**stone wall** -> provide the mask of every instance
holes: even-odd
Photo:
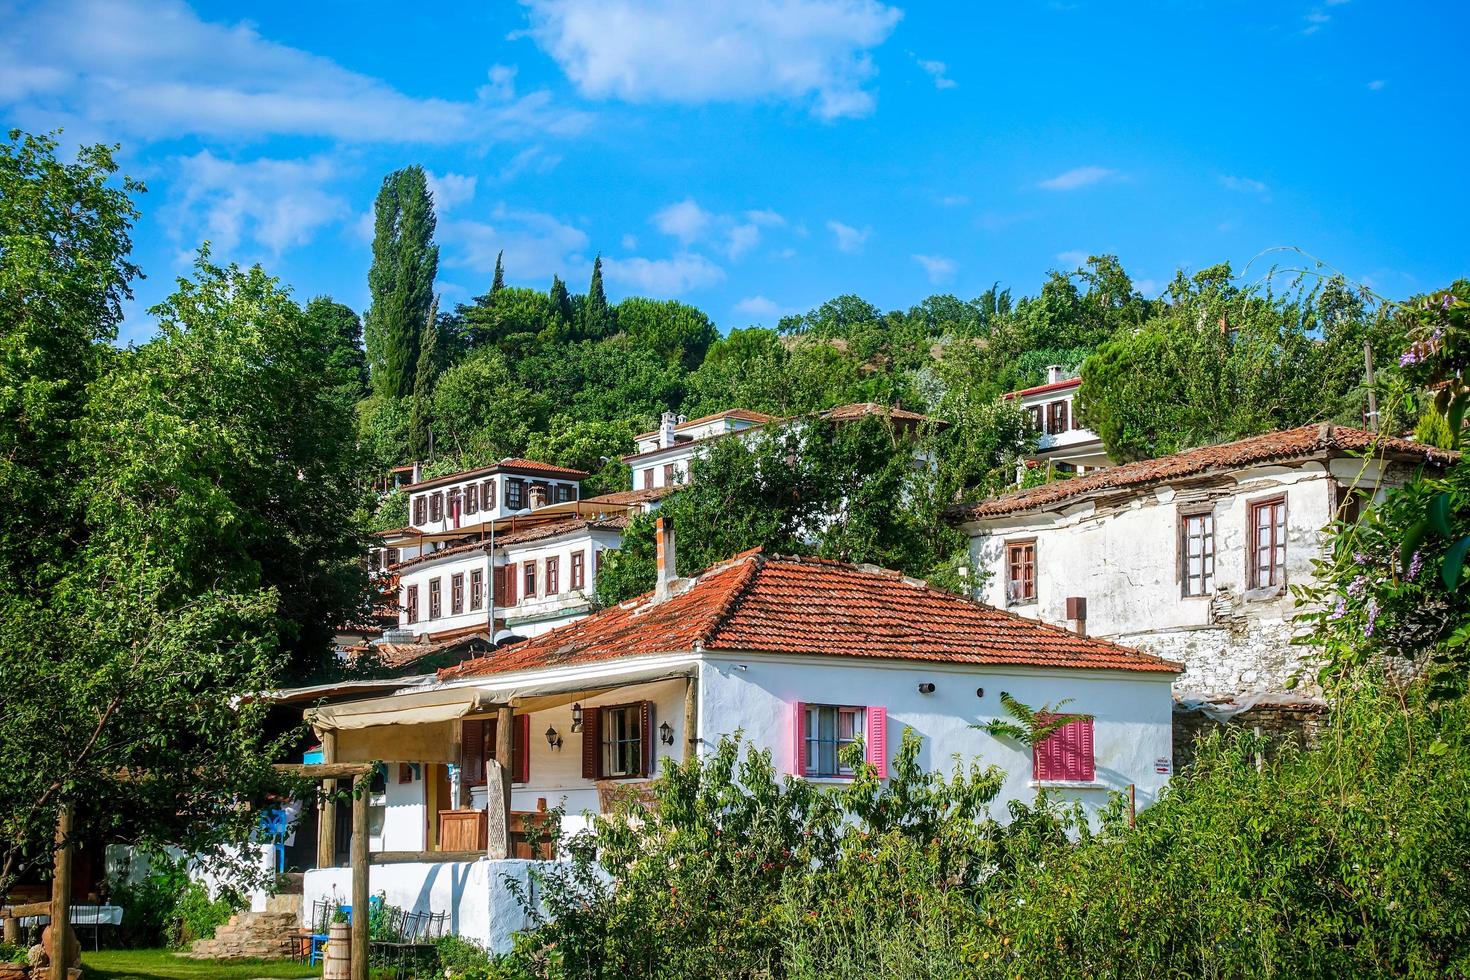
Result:
[[[1328,718],[1327,705],[1320,699],[1282,695],[1265,695],[1258,698],[1205,700],[1177,699],[1174,706],[1173,727],[1173,746],[1175,773],[1181,772],[1193,759],[1196,739],[1218,729],[1259,730],[1267,740],[1266,753],[1268,757],[1289,741],[1302,748],[1313,747]]]
[[[1238,695],[1290,691],[1310,698],[1321,694],[1311,664],[1312,648],[1293,644],[1294,627],[1282,618],[1257,618],[1237,612],[1239,606],[1228,596],[1216,596],[1215,603],[1220,609],[1214,625],[1184,629],[1120,634],[1107,639],[1185,664],[1186,670],[1174,683],[1176,693],[1201,692]]]

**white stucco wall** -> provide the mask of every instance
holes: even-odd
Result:
[[[1139,491],[1125,503],[1099,508],[1091,501],[1055,511],[987,520],[969,526],[971,560],[983,580],[977,599],[1052,624],[1064,624],[1067,597],[1086,597],[1089,635],[1107,638],[1185,663],[1189,669],[1176,681],[1178,690],[1236,693],[1279,690],[1302,668],[1308,649],[1290,644],[1296,606],[1287,587],[1312,582],[1312,561],[1321,555],[1336,498],[1335,482],[1371,491],[1400,477],[1369,461],[1345,459],[1262,467],[1236,472],[1230,485],[1217,487],[1163,486]],[[1286,495],[1286,588],[1248,590],[1248,512],[1251,502]],[[1189,598],[1182,594],[1179,535],[1180,513],[1210,506],[1215,526],[1214,594]],[[1031,538],[1036,539],[1036,601],[1010,604],[1007,598],[1006,543]]]
[[[1008,775],[992,810],[1003,819],[1005,800],[1034,798],[1031,755],[1021,747],[970,727],[1005,716],[998,697],[1003,689],[1032,707],[1072,698],[1067,710],[1094,715],[1095,781],[1089,785],[1053,784],[1062,798],[1079,800],[1091,814],[1107,803],[1110,791],[1122,791],[1132,782],[1140,809],[1153,802],[1170,777],[1157,769],[1172,770],[1172,674],[1082,670],[988,669],[921,664],[836,662],[819,658],[781,658],[753,654],[741,657],[708,657],[701,672],[699,736],[706,750],[739,727],[756,748],[770,749],[778,772],[792,773],[794,702],[886,707],[890,752],[896,755],[905,727],[923,738],[918,760],[925,768],[952,771],[956,756],[963,764],[999,765]],[[926,681],[936,684],[934,694],[920,694],[917,687]]]
[[[490,558],[485,552],[477,550],[472,552],[429,561],[402,571],[399,582],[399,621],[401,627],[412,631],[417,635],[429,632],[437,633],[476,626],[488,628],[488,592],[491,587]],[[470,580],[473,569],[479,569],[484,577],[486,595],[478,609],[470,609],[471,597]],[[463,574],[465,583],[464,613],[452,615],[452,582],[454,574]],[[430,620],[429,582],[436,578],[440,579],[442,616]],[[418,586],[418,621],[409,623],[407,607],[408,590],[410,586]],[[503,617],[503,611],[497,610],[497,617]]]

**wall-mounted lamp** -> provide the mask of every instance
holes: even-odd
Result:
[[[671,725],[666,721],[659,726],[659,731],[662,742],[667,745],[673,744],[674,738],[674,733]]]
[[[554,727],[548,727],[545,736],[548,743],[553,749],[559,750],[563,744],[563,740]]]
[[[983,698],[985,694],[985,690],[982,686],[976,689],[976,694],[977,698]]]
[[[571,730],[574,734],[581,731],[583,718],[583,710],[580,703],[574,703],[571,710],[571,715],[572,719]]]
[[[931,682],[921,682],[918,686],[918,692],[925,695],[932,694],[936,689],[936,685]]]

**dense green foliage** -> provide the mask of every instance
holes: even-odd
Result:
[[[438,247],[433,240],[436,224],[432,198],[422,166],[411,166],[390,174],[385,179],[374,204],[373,260],[367,276],[372,300],[366,316],[365,336],[374,389],[381,396],[401,399],[412,395],[422,332],[430,310],[438,260]]]
[[[185,949],[197,939],[212,938],[216,929],[244,905],[240,896],[226,888],[213,900],[201,883],[191,879],[184,861],[173,859],[164,854],[153,854],[148,861],[148,873],[135,883],[119,882],[110,889],[109,901],[124,908],[124,920],[119,931],[119,942],[134,947],[166,946],[175,949]]]
[[[255,815],[239,804],[278,784],[259,706],[236,704],[235,698],[318,670],[329,661],[332,632],[364,599],[357,457],[353,446],[351,358],[342,358],[347,319],[321,305],[309,316],[261,269],[217,268],[203,251],[192,276],[152,312],[160,323],[157,338],[126,350],[111,345],[121,302],[137,270],[127,261],[135,184],[113,184],[114,164],[106,148],[84,149],[73,166],[56,162],[54,141],[13,135],[0,152],[0,429],[9,511],[0,559],[0,756],[15,763],[0,768],[0,894],[17,872],[48,863],[58,809],[74,803],[77,835],[146,844],[177,844],[216,858],[254,831]]]

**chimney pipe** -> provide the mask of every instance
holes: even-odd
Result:
[[[655,592],[655,601],[662,601],[670,596],[670,585],[677,576],[676,565],[675,538],[673,522],[671,517],[660,516],[656,522],[656,556],[657,576]]]
[[[546,487],[540,484],[532,484],[529,488],[529,500],[530,508],[534,510],[546,506],[548,502]]]
[[[1087,601],[1085,597],[1069,597],[1065,600],[1066,609],[1067,628],[1081,636],[1087,636]]]
[[[1056,383],[1065,380],[1065,370],[1063,365],[1054,365],[1047,365],[1047,379],[1048,383]]]
[[[675,429],[677,416],[671,411],[662,412],[659,435],[659,448],[667,448],[675,444]]]

